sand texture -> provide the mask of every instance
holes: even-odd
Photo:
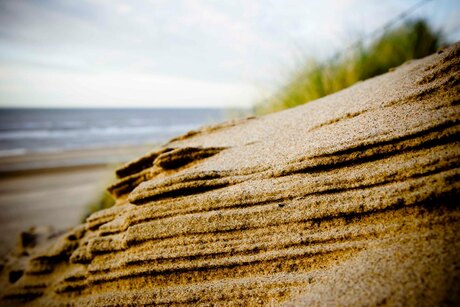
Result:
[[[296,108],[263,117],[231,122],[190,132],[173,140],[154,151],[117,170],[119,180],[108,189],[118,199],[115,207],[92,214],[85,223],[65,233],[51,234],[44,232],[24,233],[22,240],[3,267],[0,287],[4,304],[57,305],[119,305],[142,304],[167,305],[322,305],[395,305],[424,306],[460,304],[460,265],[459,261],[460,113],[460,43],[424,59],[408,63],[389,73],[358,84],[340,92]]]

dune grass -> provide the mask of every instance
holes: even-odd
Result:
[[[100,193],[99,197],[92,202],[87,205],[84,215],[82,217],[82,222],[85,222],[86,218],[90,216],[92,214],[98,211],[112,207],[115,203],[115,201],[113,197],[105,190],[104,190]]]
[[[426,21],[420,19],[409,21],[394,29],[385,31],[382,35],[366,46],[362,42],[346,52],[330,60],[321,62],[315,59],[310,59],[300,66],[298,70],[294,71],[283,87],[271,97],[258,103],[255,107],[255,114],[265,114],[293,107],[328,95],[350,86],[358,81],[370,78],[386,72],[390,69],[396,67],[409,60],[424,57],[433,53],[443,45],[445,41],[441,32],[433,30]]]

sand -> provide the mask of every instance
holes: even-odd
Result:
[[[116,170],[119,180],[108,188],[118,201],[114,207],[93,214],[82,224],[65,233],[50,235],[45,232],[31,232],[23,236],[20,247],[10,255],[2,270],[2,298],[5,303],[23,303],[33,305],[127,305],[131,304],[176,305],[341,305],[350,306],[399,305],[422,306],[459,304],[459,249],[460,127],[459,84],[460,43],[429,57],[406,64],[389,73],[358,84],[340,92],[296,108],[263,117],[247,119],[204,128],[179,137]]]
[[[0,177],[0,255],[4,255],[18,240],[20,232],[36,226],[43,226],[47,225],[60,230],[69,229],[81,223],[89,203],[95,201],[111,178],[113,168],[102,166],[95,166],[91,167],[59,168],[52,171],[48,170],[20,174],[14,173]]]
[[[59,152],[37,153],[7,157],[0,157],[0,258],[16,244],[20,233],[32,227],[48,226],[56,230],[67,230],[81,223],[90,203],[96,200],[114,178],[114,169],[123,161],[127,161],[147,151],[153,145],[144,145],[140,146],[128,146],[109,148],[100,148]]]

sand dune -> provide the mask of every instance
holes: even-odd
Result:
[[[406,64],[384,75],[358,84],[338,93],[302,106],[268,116],[227,123],[194,131],[173,140],[157,150],[120,168],[117,173],[120,179],[108,189],[118,199],[115,207],[92,214],[85,223],[64,234],[31,233],[23,238],[22,247],[11,256],[2,271],[2,299],[7,303],[99,305],[153,304],[234,305],[298,304],[309,305],[426,305],[459,303],[459,241],[460,134],[459,83],[460,43],[427,58]]]

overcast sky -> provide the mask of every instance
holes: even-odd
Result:
[[[149,0],[142,1],[68,0],[0,0],[0,106],[67,107],[248,107],[275,86],[303,55],[326,57],[363,35],[378,28],[387,21],[419,1],[381,0],[302,1],[274,0],[221,0],[211,1],[191,0],[187,1]],[[433,0],[416,11],[412,16],[426,17],[433,26],[444,31],[452,41],[460,40],[460,0]]]

